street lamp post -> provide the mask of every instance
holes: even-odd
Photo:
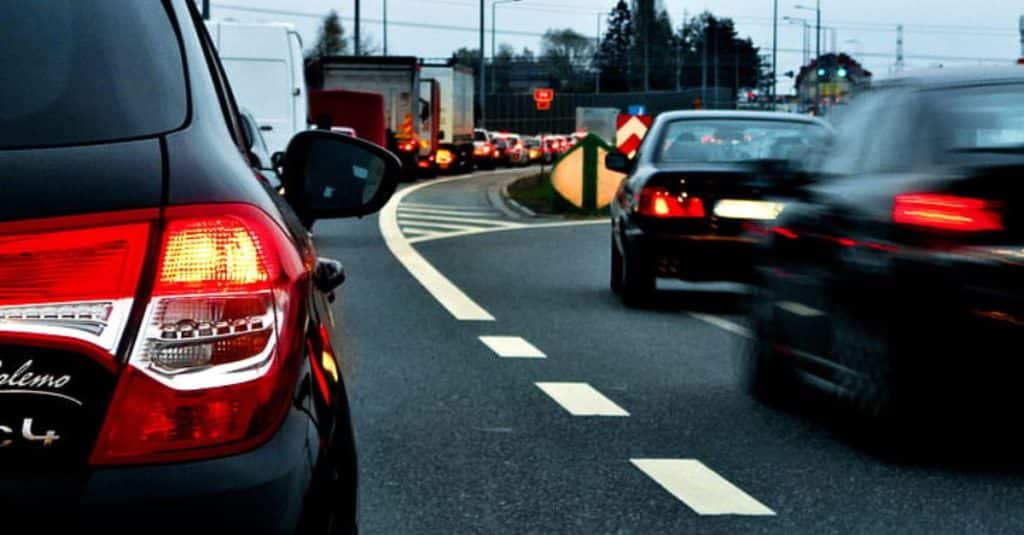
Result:
[[[210,0],[203,0],[202,5],[202,17],[205,21],[210,19]]]
[[[356,56],[361,56],[361,51],[361,0],[354,0],[354,50]]]
[[[817,0],[815,7],[800,5],[793,6],[797,9],[811,11],[816,11],[816,58],[820,57],[822,52],[821,49],[821,32],[822,28],[821,23],[821,17],[820,0]]]
[[[778,0],[773,0],[773,39],[772,62],[772,84],[771,88],[772,104],[772,110],[776,109],[777,105],[777,85],[778,81],[777,76],[777,63],[778,41]]]
[[[386,56],[388,55],[388,15],[387,0],[383,0],[382,12],[383,30],[383,55]]]

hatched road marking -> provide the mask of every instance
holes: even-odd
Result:
[[[545,354],[533,345],[521,337],[513,336],[480,336],[479,339],[501,358],[546,358]]]
[[[693,459],[630,459],[631,463],[642,471],[666,490],[700,515],[727,515],[774,516],[776,513],[697,460]]]
[[[535,384],[557,403],[574,416],[607,416],[624,417],[630,414],[592,387],[586,383],[539,382]]]

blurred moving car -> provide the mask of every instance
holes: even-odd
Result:
[[[495,144],[492,142],[490,133],[483,129],[474,129],[474,162],[478,169],[482,169],[491,170],[495,169],[497,160],[501,157],[496,149]]]
[[[903,410],[926,405],[928,413],[949,415],[945,410],[993,395],[1010,394],[1016,407],[1022,362],[1018,357],[1024,329],[1024,71],[1009,68],[992,70],[946,70],[889,80],[854,99],[845,113],[834,146],[819,172],[781,192],[787,207],[763,235],[757,259],[758,286],[753,307],[756,339],[750,375],[753,392],[767,400],[788,394],[798,382],[847,398],[873,416],[906,414]]]
[[[307,228],[317,219],[364,216],[381,208],[394,191],[400,170],[396,156],[363,140],[318,130],[304,130],[290,139],[281,166],[287,191],[283,197],[253,177],[268,163],[254,120],[240,114],[222,65],[192,0],[166,0],[162,2],[37,0],[17,6],[5,2],[4,64],[14,72],[48,73],[3,86],[0,102],[0,165],[9,170],[0,217],[0,449],[0,506],[8,533],[117,533],[142,531],[245,533],[356,533],[357,476],[356,455],[340,356],[333,350],[330,301],[346,276],[340,262],[318,257]],[[74,121],[46,121],[42,117],[74,117]]]
[[[764,199],[764,188],[777,180],[784,180],[786,173],[808,154],[825,146],[832,130],[824,121],[802,115],[759,112],[701,112],[667,112],[658,117],[642,144],[636,162],[617,152],[608,154],[605,165],[611,170],[629,174],[612,202],[611,287],[629,305],[643,304],[656,288],[656,278],[663,277],[699,281],[748,280],[751,273],[752,239],[744,235],[750,222],[774,219],[782,206]]]

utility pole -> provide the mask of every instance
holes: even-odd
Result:
[[[702,103],[707,104],[707,83],[708,75],[707,71],[708,63],[708,27],[705,22],[703,26],[702,53],[701,85],[701,95]]]
[[[897,55],[895,67],[895,72],[898,73],[902,72],[904,65],[904,48],[903,29],[903,25],[897,25]],[[1024,46],[1023,42],[1021,46]]]
[[[713,29],[713,80],[714,96],[715,108],[717,108],[718,101],[719,79],[719,56],[717,34],[717,22]]]
[[[388,15],[387,0],[383,0],[383,12],[382,16],[383,24],[383,55],[386,56],[388,55]]]
[[[772,107],[773,111],[776,107],[777,77],[777,63],[778,41],[778,0],[773,0],[773,40],[772,63],[772,83],[771,87]],[[737,73],[738,71],[738,53],[737,55]]]
[[[816,3],[816,46],[816,58],[821,58],[821,13],[820,0],[817,0]]]
[[[361,13],[361,0],[354,0],[354,52],[356,56],[362,55],[361,48],[361,35],[360,31]]]
[[[486,80],[485,45],[485,30],[486,32],[485,8],[486,0],[480,0],[480,21],[479,44],[479,66],[480,88],[479,96],[480,110],[480,128],[486,128]]]
[[[211,15],[210,14],[210,0],[202,0],[202,18],[205,20],[209,20]]]

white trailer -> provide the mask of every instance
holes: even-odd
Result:
[[[434,80],[438,83],[440,96],[438,124],[439,151],[449,151],[451,160],[447,167],[439,163],[447,157],[443,153],[439,153],[438,162],[441,169],[465,172],[471,171],[473,166],[474,108],[474,71],[461,65],[449,64],[423,64],[420,71],[421,80]]]

